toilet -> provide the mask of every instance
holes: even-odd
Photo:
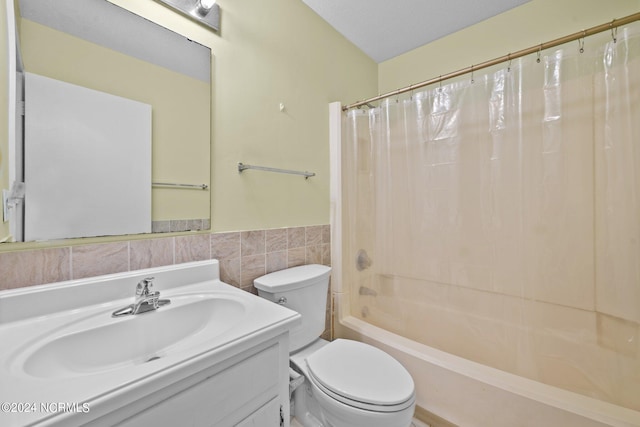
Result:
[[[301,325],[291,331],[289,352],[293,393],[291,415],[305,427],[410,427],[415,406],[415,394],[414,383],[410,375],[400,363],[385,352],[367,344],[351,340],[339,339],[329,342],[319,337],[325,329],[326,301],[331,267],[313,264],[289,268],[265,275],[254,280],[259,296],[289,308],[299,313],[303,319]]]

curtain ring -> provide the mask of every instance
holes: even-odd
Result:
[[[442,75],[440,75],[439,80],[439,85],[438,92],[441,92],[442,90]]]
[[[508,55],[508,63],[507,72],[510,72],[511,70],[512,58],[511,60],[510,52]]]
[[[586,31],[583,30],[583,38],[578,40],[579,44],[579,51],[580,53],[584,53],[584,47]]]
[[[474,84],[475,83],[474,76],[474,65],[472,65],[471,68],[471,84]]]
[[[616,25],[614,28],[614,25],[615,19],[610,23],[611,31],[611,35],[614,43],[617,43],[617,32],[618,28]]]
[[[539,47],[537,54],[537,57],[536,62],[539,63],[541,62],[541,57],[542,43]]]

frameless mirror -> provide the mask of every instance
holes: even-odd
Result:
[[[210,179],[211,50],[105,0],[19,0],[16,15],[19,32],[19,46],[25,73],[40,76],[150,106],[150,130],[151,148],[148,160],[141,159],[140,169],[147,160],[150,165],[151,202],[148,231],[158,232],[209,229],[210,197],[208,186]],[[97,209],[120,197],[130,197],[127,179],[137,167],[135,161],[124,167],[115,165],[115,160],[133,156],[126,147],[119,146],[110,156],[100,154],[98,163],[103,162],[102,167],[88,168],[94,171],[100,169],[93,192],[118,181],[116,195],[98,196],[92,193]],[[24,149],[24,165],[41,165],[31,170],[45,174],[41,181],[70,169],[64,160],[76,158],[61,152],[74,149],[63,138],[62,149],[52,149],[48,166],[46,157],[36,164],[34,150]],[[71,234],[52,238],[131,234],[127,228],[101,234]],[[30,177],[26,174],[23,210],[38,205],[30,202]],[[68,193],[63,182],[43,192],[59,192],[53,197],[63,200]],[[52,208],[39,211],[46,221],[62,214],[61,209]],[[124,224],[129,213],[125,207],[109,215],[122,218],[114,222]],[[21,169],[20,155],[12,159],[2,155],[2,164],[14,160]],[[83,176],[67,174],[66,182],[83,180]],[[76,135],[81,133],[76,129],[63,129],[62,134]],[[26,128],[25,141],[28,145],[30,130]],[[52,121],[66,125],[66,119],[57,119]],[[82,218],[99,217],[84,212]],[[24,169],[17,175],[25,180]],[[27,104],[25,110],[28,115],[31,108]],[[23,212],[22,219],[31,217]]]

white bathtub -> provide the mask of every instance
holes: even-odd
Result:
[[[461,358],[405,338],[372,325],[351,316],[346,316],[334,323],[335,336],[362,341],[383,349],[402,363],[412,375],[416,384],[418,406],[425,410],[461,427],[567,427],[640,426],[640,412],[624,408],[524,378]]]

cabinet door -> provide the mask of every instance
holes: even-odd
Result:
[[[231,427],[252,414],[260,412],[267,402],[277,401],[280,381],[279,374],[279,345],[275,344],[252,355],[248,355],[245,359],[185,390],[181,391],[119,424],[119,427],[163,426],[218,427]],[[256,426],[265,427],[280,426],[279,405],[277,423],[257,422]]]
[[[277,398],[274,398],[234,427],[276,427],[280,426],[280,406]]]

